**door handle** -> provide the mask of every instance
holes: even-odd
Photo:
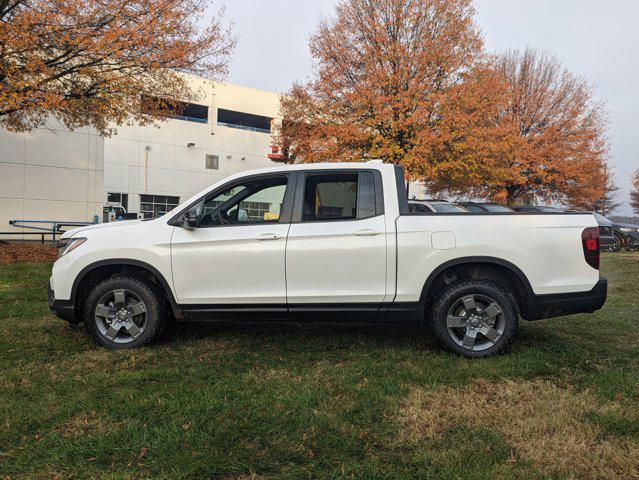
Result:
[[[266,233],[255,236],[257,237],[254,238],[259,241],[276,240],[281,239],[282,235],[277,234],[273,233]]]
[[[380,235],[382,232],[378,230],[370,229],[362,229],[354,232],[353,231],[353,235],[358,236],[373,236]]]

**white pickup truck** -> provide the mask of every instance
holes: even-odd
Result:
[[[234,174],[185,202],[164,217],[149,221],[128,221],[77,228],[64,234],[59,245],[59,258],[54,265],[49,287],[49,306],[55,314],[73,324],[84,322],[88,332],[99,344],[112,348],[135,348],[155,341],[169,320],[241,319],[355,321],[427,321],[443,346],[463,356],[482,357],[505,351],[515,339],[519,317],[531,320],[600,309],[606,300],[607,281],[599,276],[599,245],[597,223],[591,214],[553,213],[409,213],[402,168],[376,162],[298,165],[265,169]]]

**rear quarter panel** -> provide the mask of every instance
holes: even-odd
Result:
[[[592,268],[585,262],[581,240],[581,233],[585,228],[598,226],[592,215],[540,214],[476,214],[446,215],[437,214],[433,215],[410,215],[398,217],[396,221],[398,253],[397,258],[397,302],[417,301],[428,276],[441,265],[449,261],[467,257],[491,257],[509,262],[518,267],[527,278],[535,294],[565,293],[587,291],[593,288],[599,278],[599,271]]]

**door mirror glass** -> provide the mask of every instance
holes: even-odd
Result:
[[[197,228],[198,216],[196,208],[191,208],[183,214],[182,225],[181,223],[182,228],[189,230],[193,230]]]
[[[249,218],[248,211],[244,209],[240,209],[238,212],[238,222],[241,223],[248,222],[249,220]]]

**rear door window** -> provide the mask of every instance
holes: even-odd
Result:
[[[322,174],[309,173],[305,176],[301,220],[305,222],[347,220],[352,220],[372,217],[377,214],[378,202],[374,176],[372,172],[362,171],[364,172],[353,172]]]

